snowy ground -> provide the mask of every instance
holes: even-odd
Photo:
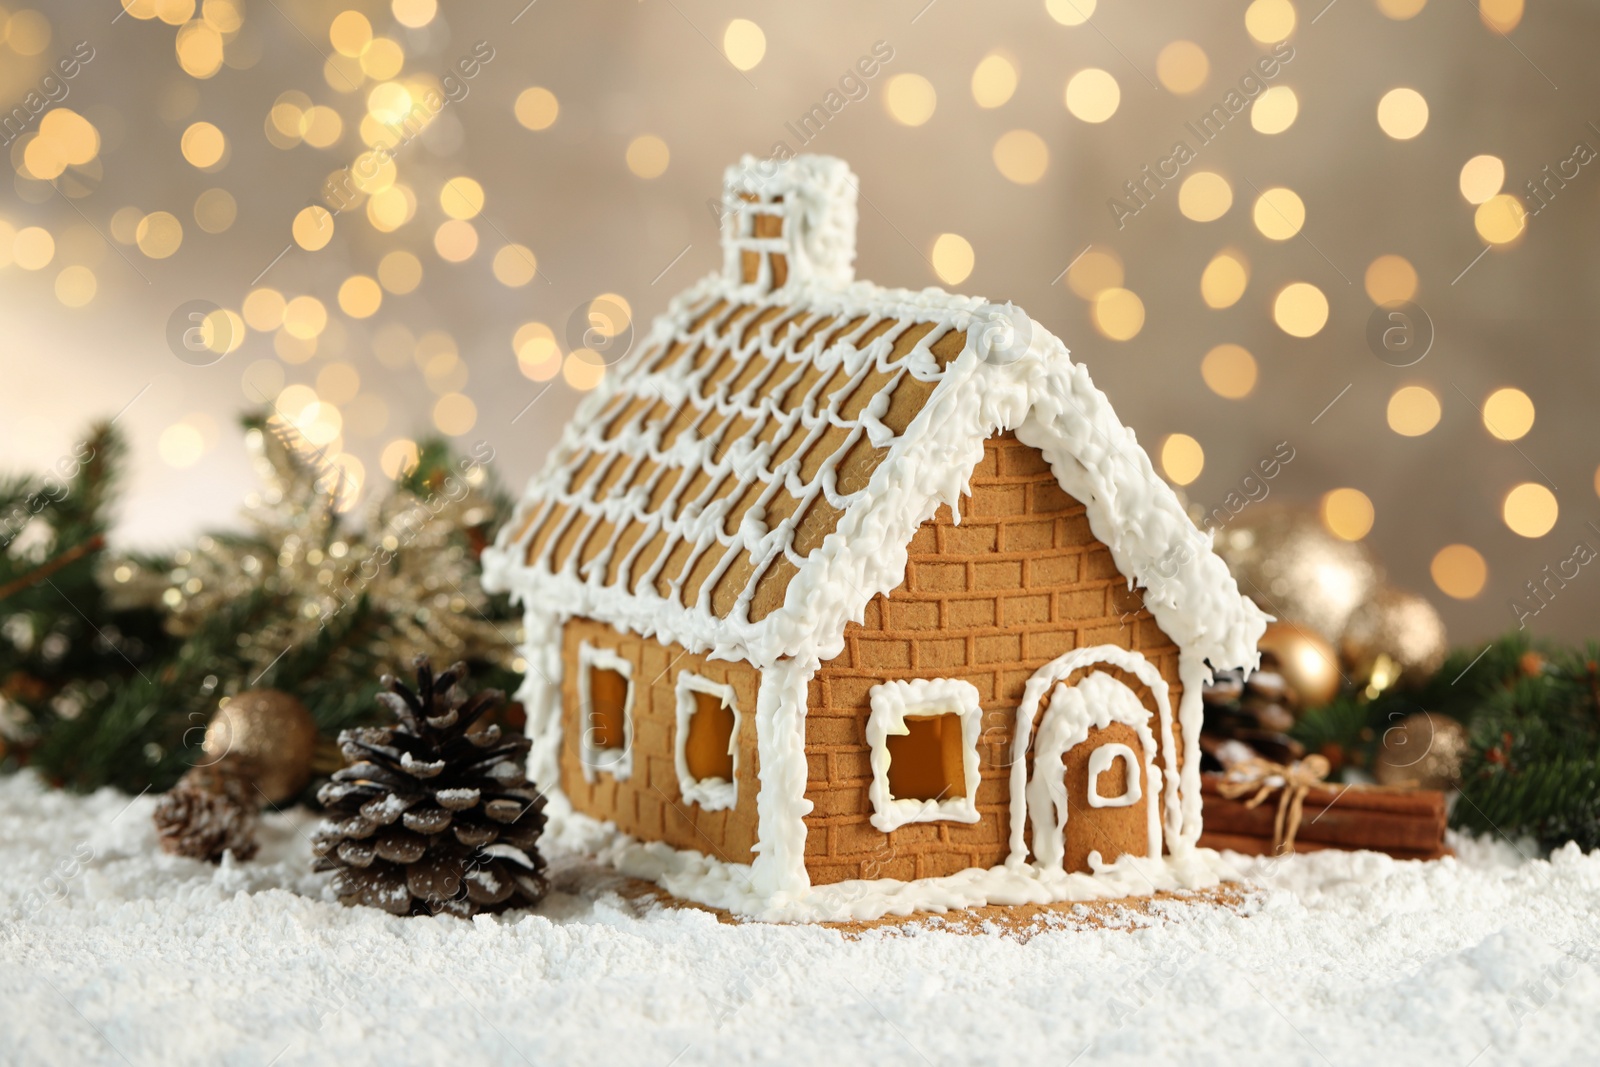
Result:
[[[158,854],[148,820],[152,798],[53,793],[28,776],[0,780],[0,1063],[448,1064],[682,1064],[748,1062],[911,1064],[1076,1063],[1594,1063],[1600,1017],[1600,852],[1527,861],[1508,843],[1458,842],[1463,860],[1399,863],[1380,855],[1324,853],[1244,868],[1267,888],[1248,916],[1209,906],[1178,906],[1166,921],[1131,930],[1058,930],[1028,940],[919,931],[878,932],[856,941],[824,929],[723,925],[696,910],[637,911],[617,897],[553,896],[538,913],[476,920],[396,919],[323,901],[321,878],[308,875],[307,818],[269,819],[261,861],[219,869]]]

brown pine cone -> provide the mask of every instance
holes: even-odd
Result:
[[[231,851],[237,860],[249,860],[259,848],[256,836],[259,820],[260,798],[233,757],[225,757],[214,763],[191,768],[170,791],[161,797],[152,815],[162,849],[171,854],[217,862],[225,851]]]
[[[345,730],[338,739],[348,764],[317,795],[329,813],[314,839],[315,870],[336,870],[333,886],[342,903],[374,906],[398,915],[448,913],[462,916],[536,904],[548,890],[537,842],[545,821],[543,796],[526,780],[523,769],[531,743],[526,737],[503,738],[498,724],[472,731],[473,724],[505,698],[493,689],[471,696],[459,688],[467,669],[460,662],[435,678],[426,657],[416,658],[417,690],[386,675],[380,700],[397,716],[396,726]]]

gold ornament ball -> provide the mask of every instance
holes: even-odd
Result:
[[[1275,670],[1283,679],[1298,706],[1303,708],[1320,706],[1332,700],[1339,691],[1342,678],[1337,652],[1329,641],[1315,631],[1303,626],[1281,621],[1269,624],[1258,644],[1262,657],[1262,670]]]
[[[1383,575],[1374,555],[1363,543],[1342,540],[1327,531],[1314,509],[1257,503],[1246,508],[1217,534],[1214,545],[1238,581],[1240,591],[1277,619],[1299,623],[1331,640],[1337,640],[1352,612],[1375,591]]]
[[[270,802],[276,804],[296,796],[310,779],[311,763],[318,737],[316,725],[305,705],[291,695],[276,690],[262,689],[240,692],[221,707],[206,728],[202,749],[213,762],[231,755],[239,760],[241,767]]]
[[[1430,679],[1442,665],[1448,651],[1445,627],[1436,609],[1420,595],[1384,586],[1353,612],[1347,623],[1341,644],[1344,655],[1358,681],[1378,683],[1372,672],[1382,656],[1386,656],[1398,671],[1398,678],[1384,679],[1379,689],[1396,680],[1418,685]]]
[[[1379,784],[1391,786],[1413,784],[1421,788],[1443,790],[1455,787],[1460,781],[1462,758],[1468,746],[1467,730],[1456,720],[1433,712],[1419,712],[1407,716],[1383,733],[1372,772]]]

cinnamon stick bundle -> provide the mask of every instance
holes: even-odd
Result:
[[[1403,859],[1434,859],[1450,853],[1444,844],[1446,811],[1444,795],[1438,791],[1330,784],[1310,788],[1303,801],[1302,818],[1294,844],[1294,852],[1306,852],[1327,848],[1382,851]],[[1222,796],[1216,787],[1221,775],[1205,774],[1202,779],[1204,829],[1199,843],[1206,847],[1260,854],[1272,853],[1277,794],[1254,808],[1245,807],[1247,798],[1231,799]]]

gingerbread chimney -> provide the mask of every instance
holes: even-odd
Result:
[[[854,279],[855,233],[857,221],[857,179],[842,159],[807,154],[782,161],[747,156],[726,171],[723,196],[722,235],[727,277],[762,294],[789,285],[848,286]]]

